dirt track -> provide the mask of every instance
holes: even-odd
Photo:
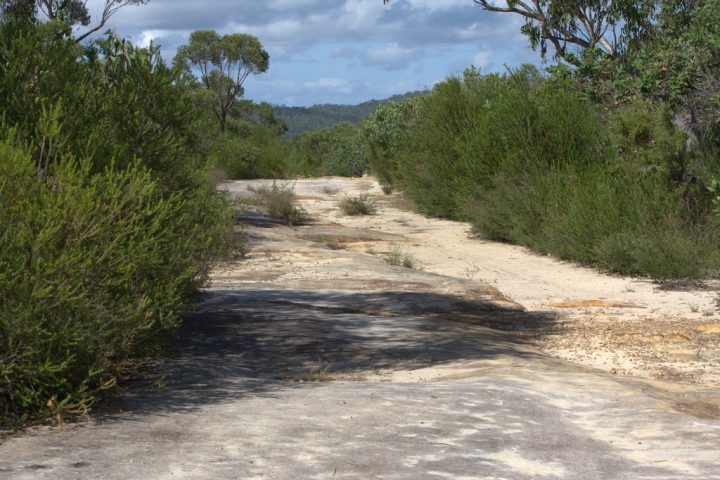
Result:
[[[208,479],[307,479],[311,478],[460,479],[720,479],[720,389],[712,386],[713,366],[703,363],[705,386],[674,384],[613,374],[556,358],[542,351],[580,334],[572,323],[588,322],[593,314],[616,330],[615,316],[632,316],[656,307],[644,299],[652,284],[606,276],[537,256],[546,266],[524,280],[518,269],[532,267],[524,250],[466,239],[464,225],[430,220],[386,205],[376,217],[360,219],[339,216],[336,204],[340,191],[377,192],[377,186],[369,180],[326,179],[298,182],[296,189],[317,221],[292,230],[261,214],[244,213],[253,249],[248,259],[219,266],[199,311],[188,317],[168,357],[157,367],[155,376],[132,386],[128,393],[85,420],[57,429],[40,429],[3,439],[0,445],[0,478],[23,479]],[[391,244],[402,245],[422,263],[424,271],[389,266],[381,257]],[[684,312],[675,301],[712,302],[710,292],[657,292],[658,298],[672,299],[666,311]],[[547,276],[553,265],[578,273],[572,281]],[[711,324],[712,317],[684,318],[683,325]],[[225,185],[234,192],[246,192],[246,182]],[[542,305],[584,300],[583,307]],[[451,273],[475,263],[467,275]],[[574,351],[591,352],[590,342]],[[615,285],[631,285],[631,289],[610,290]],[[627,307],[643,300],[645,308]]]
[[[314,241],[316,246],[381,256],[393,246],[399,246],[414,257],[424,271],[495,287],[540,320],[524,333],[504,323],[493,324],[494,328],[510,329],[532,341],[544,351],[557,357],[610,372],[691,385],[720,386],[720,319],[716,302],[720,284],[658,284],[647,280],[609,275],[533,253],[521,247],[468,238],[468,224],[426,218],[409,210],[408,205],[398,195],[386,196],[372,179],[329,179],[305,180],[294,183],[300,202],[314,217],[316,226],[296,230],[298,237]],[[346,193],[368,193],[379,201],[379,215],[365,217],[346,217],[337,209],[337,201]],[[274,261],[258,263],[257,257],[241,269],[296,268],[297,258],[289,251],[275,256]],[[247,183],[234,182],[227,187],[241,195],[245,195]],[[281,283],[292,276],[287,272],[274,283]],[[550,316],[556,317],[553,323],[542,321]]]

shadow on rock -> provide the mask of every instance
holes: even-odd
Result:
[[[104,414],[100,420],[112,420],[111,410],[140,414],[147,413],[159,414],[190,410],[209,405],[232,401],[244,396],[271,396],[279,389],[309,387],[308,380],[326,380],[356,376],[376,370],[407,370],[508,356],[528,359],[543,356],[525,345],[519,337],[483,326],[488,325],[525,333],[545,334],[553,328],[554,319],[481,301],[471,301],[457,296],[407,292],[357,293],[259,289],[210,291],[197,312],[187,317],[176,341],[170,346],[168,359],[158,368],[155,385],[135,385],[110,408],[100,409]]]

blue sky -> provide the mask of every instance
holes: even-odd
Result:
[[[148,5],[124,8],[112,18],[108,26],[139,44],[154,42],[162,46],[164,56],[170,61],[178,46],[187,42],[190,32],[197,29],[213,29],[221,33],[241,32],[256,35],[270,53],[271,65],[268,73],[251,79],[246,83],[246,96],[254,100],[280,104],[305,106],[322,103],[338,103],[353,104],[374,98],[378,99],[409,91],[430,88],[434,83],[471,65],[479,66],[484,71],[504,71],[505,65],[515,66],[525,63],[539,63],[539,55],[528,48],[526,39],[519,33],[521,19],[516,15],[485,12],[470,0],[394,0],[390,6],[383,6],[382,0],[216,0],[212,1],[182,0],[151,0]],[[90,12],[97,11],[102,0],[89,0]]]

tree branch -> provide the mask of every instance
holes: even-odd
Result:
[[[544,49],[545,41],[550,42],[555,48],[557,57],[568,60],[575,58],[567,53],[567,44],[575,45],[583,49],[591,49],[598,47],[609,57],[617,56],[618,41],[616,29],[617,23],[631,22],[636,30],[649,20],[636,18],[638,13],[643,12],[643,2],[629,6],[615,7],[615,3],[610,0],[590,2],[572,2],[529,0],[505,1],[504,5],[490,0],[471,0],[488,12],[511,13],[518,14],[527,20],[527,29],[523,32],[530,37],[533,46],[540,44]],[[605,38],[612,31],[612,39]],[[384,0],[385,5],[392,0]]]

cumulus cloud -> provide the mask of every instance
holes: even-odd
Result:
[[[467,65],[474,63],[481,67],[493,68],[516,59],[528,58],[526,41],[519,33],[520,19],[515,15],[485,12],[471,0],[394,0],[386,7],[378,0],[215,0],[208,2],[193,0],[152,0],[146,5],[121,9],[107,25],[143,46],[151,42],[162,45],[164,56],[170,61],[179,46],[185,43],[193,29],[213,29],[221,33],[243,32],[257,36],[271,55],[271,75],[252,79],[248,92],[258,92],[258,98],[277,98],[276,102],[311,103],[317,99],[328,101],[336,99],[362,100],[361,95],[369,96],[374,91],[378,97],[387,91],[385,85],[405,85],[408,80],[416,87],[431,84],[446,73],[448,65]],[[105,0],[88,0],[89,9],[97,16]]]
[[[193,0],[151,0],[148,5],[121,9],[111,21],[111,26],[138,39],[141,31],[162,31],[165,38],[187,35],[194,29],[214,29],[222,33],[243,32],[254,34],[270,47],[281,47],[285,50],[299,52],[323,42],[341,43],[358,41],[376,43],[394,41],[405,47],[449,44],[464,40],[490,39],[502,33],[507,33],[507,25],[512,16],[483,13],[471,0],[397,0],[384,7],[379,0],[341,0],[334,2],[319,0],[214,0],[210,9],[206,3]],[[88,0],[91,12],[99,12],[104,0]]]
[[[306,88],[343,88],[349,85],[349,81],[346,79],[331,77],[329,78],[321,78],[315,81],[303,83]]]
[[[480,52],[475,55],[473,59],[473,65],[483,70],[487,69],[492,63],[493,53],[488,51],[483,51],[485,52]]]
[[[396,41],[384,47],[378,48],[368,48],[363,55],[363,63],[367,65],[374,65],[389,70],[402,70],[419,58],[420,54],[418,50],[414,48],[401,47]]]
[[[305,89],[325,91],[334,91],[343,94],[351,94],[354,90],[354,85],[348,80],[343,78],[331,77],[327,77],[325,78],[320,78],[316,80],[306,82],[302,85]]]

